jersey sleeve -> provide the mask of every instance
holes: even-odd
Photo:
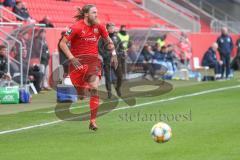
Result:
[[[71,40],[75,35],[76,37],[76,35],[78,31],[78,30],[75,24],[73,25],[65,32],[64,36],[64,38],[65,36],[68,41],[72,41]]]
[[[99,28],[100,34],[102,38],[106,39],[109,35],[105,26],[103,25],[99,25]]]

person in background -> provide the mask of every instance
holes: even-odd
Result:
[[[42,29],[40,30],[39,30],[38,34],[37,38],[38,36],[38,43],[39,43],[41,48],[40,49],[41,54],[40,57],[41,57],[40,60],[41,65],[40,66],[41,71],[43,74],[42,87],[41,85],[42,89],[46,90],[50,90],[49,83],[48,84],[49,76],[49,63],[50,55],[48,45],[46,41],[46,31]]]
[[[240,35],[236,42],[237,52],[237,54],[240,54]]]
[[[189,69],[190,62],[192,55],[191,43],[190,42],[186,34],[182,32],[181,35],[180,40],[178,44],[178,46],[180,49],[180,55],[179,55],[181,63],[188,67]]]
[[[126,25],[121,25],[119,31],[117,35],[121,41],[121,44],[119,45],[123,46],[124,49],[121,54],[122,55],[121,62],[120,60],[119,64],[121,63],[123,74],[125,78],[125,61],[127,56],[127,52],[129,48],[130,46],[131,48],[132,42],[131,44],[130,36],[127,32],[126,27]]]
[[[156,53],[160,53],[161,52],[161,48],[162,48],[160,44],[159,44],[157,41],[153,47],[153,51]]]
[[[236,56],[234,58],[231,64],[231,68],[233,68],[235,70],[240,70],[240,37],[239,37],[236,42],[237,52]]]
[[[59,61],[61,66],[62,64],[63,70],[63,79],[67,77],[69,74],[69,61],[67,57],[64,53],[59,44],[60,44],[60,43],[66,32],[67,31],[62,31],[61,34],[61,38],[59,40],[58,45]],[[67,44],[68,48],[70,48],[70,43]]]
[[[9,7],[13,8],[16,4],[16,0],[4,0],[3,4],[5,7]]]
[[[8,61],[6,55],[6,46],[4,45],[0,45],[0,77],[1,79],[10,80],[11,78],[10,74],[8,72]]]
[[[166,46],[162,46],[160,52],[155,52],[153,59],[153,64],[155,72],[156,77],[154,78],[157,78],[157,74],[156,74],[157,72],[162,73],[166,73],[168,72],[172,74],[173,70],[172,68],[172,64],[171,63],[167,61],[168,52],[168,48]]]
[[[36,63],[30,64],[29,63],[29,56],[28,53],[27,48],[23,48],[22,51],[23,68],[23,81],[24,83],[31,82],[33,83],[38,93],[42,92],[41,91],[41,86],[43,78],[44,73],[41,71],[40,66],[39,64],[34,64]],[[20,77],[15,77],[14,81],[15,80],[18,83],[20,83]],[[28,70],[28,75],[27,73]],[[29,66],[27,65],[29,64]]]
[[[221,31],[221,35],[217,38],[218,49],[220,56],[220,57],[223,62],[222,69],[221,78],[224,78],[224,71],[225,73],[225,78],[228,79],[229,79],[230,69],[230,63],[231,53],[233,49],[233,42],[231,37],[228,32],[228,29],[225,27],[223,27]]]
[[[175,52],[174,47],[172,44],[168,44],[167,47],[167,53],[166,60],[171,63],[173,71],[174,73],[177,69],[177,65],[178,67],[179,60]]]
[[[111,65],[111,54],[106,47],[107,47],[104,43],[104,42],[103,38],[100,38],[98,45],[99,54],[102,56],[103,60],[103,66],[105,79],[105,83],[108,94],[108,96],[109,100],[112,96],[111,87],[111,83],[113,80],[114,82],[112,73],[114,74],[116,78],[115,85],[116,92],[119,97],[121,97],[121,93],[122,77],[123,73],[122,68],[122,63],[119,63],[119,64],[116,69]],[[124,48],[122,45],[121,41],[117,35],[115,31],[115,25],[112,23],[107,23],[106,27],[110,37],[116,49],[117,56],[118,58],[118,62],[120,62],[122,61],[122,53],[124,52]]]
[[[26,6],[26,4],[20,1],[17,1],[15,6],[14,6],[12,11],[17,15],[23,18],[25,20],[23,21],[35,22],[35,20],[31,18],[31,17]],[[21,21],[23,20],[17,17],[16,18],[17,20]]]
[[[41,87],[42,81],[44,74],[45,73],[41,72],[40,66],[36,64],[33,64],[33,65],[29,67],[29,69],[28,80],[33,83],[38,93],[42,92],[41,91]]]
[[[167,53],[167,47],[166,46],[162,46],[160,51],[156,51],[154,54],[154,55],[153,59],[159,62],[162,61],[160,62],[165,62],[166,61]]]
[[[141,59],[143,59],[143,69],[145,73],[144,72],[143,78],[149,80],[153,80],[154,78],[155,72],[153,66],[153,61],[154,53],[151,46],[147,44],[146,43],[143,49],[139,58],[142,57]]]
[[[129,63],[131,63],[136,62],[138,58],[137,49],[135,45],[133,43],[133,46],[132,44],[130,48],[129,48],[127,53],[128,55],[127,59]]]
[[[167,36],[167,34],[163,34],[162,36],[157,39],[157,44],[158,44],[160,48],[164,46],[165,46],[166,42],[165,43]]]
[[[54,26],[51,22],[49,16],[44,16],[42,20],[38,22],[41,24],[45,24],[45,27],[50,28],[54,28]]]
[[[126,27],[125,25],[121,25],[119,31],[117,35],[120,39],[125,51],[128,49],[130,44],[129,45],[130,41],[130,36],[127,32]]]
[[[211,47],[207,50],[203,57],[202,64],[202,66],[208,66],[209,68],[213,68],[215,72],[215,78],[217,79],[221,78],[221,66],[223,63],[222,61],[218,61],[216,55],[216,53],[218,49],[218,45],[217,43],[213,43]]]

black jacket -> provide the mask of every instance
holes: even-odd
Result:
[[[210,66],[210,65],[218,63],[216,56],[216,52],[210,47],[206,53],[204,55],[202,62],[202,66]]]
[[[237,50],[237,54],[240,55],[240,37],[236,42]]]
[[[143,59],[148,62],[152,62],[152,61],[154,57],[154,53],[153,52],[151,53],[146,49],[144,48],[141,53],[141,56],[143,56]]]
[[[104,40],[103,38],[100,38],[98,44],[98,51],[100,55],[101,55],[104,61],[109,61],[110,63],[111,53],[108,51],[107,46],[106,44],[105,46]],[[118,37],[116,33],[115,33],[111,35],[109,35],[109,36],[113,42],[116,52],[118,56],[122,54],[124,49],[121,42],[120,38]]]
[[[7,59],[5,56],[0,55],[0,78],[6,73],[7,73],[8,70]]]
[[[41,60],[41,64],[44,64],[42,65],[47,66],[49,63],[50,55],[48,46],[45,40],[42,45],[42,49]]]
[[[218,52],[219,50],[220,55],[227,56],[229,56],[231,53],[233,49],[233,43],[232,38],[228,35],[221,35],[217,40],[218,48]]]
[[[28,10],[25,8],[20,8],[20,9],[15,6],[14,7],[12,11],[16,14],[21,17],[25,20],[27,20],[29,17],[30,19],[30,16]],[[22,21],[21,19],[17,18],[17,20]]]

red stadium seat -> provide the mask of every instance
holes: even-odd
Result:
[[[42,19],[45,16],[49,16],[51,20],[56,27],[63,27],[71,25],[74,21],[73,17],[76,12],[76,7],[81,7],[85,4],[95,4],[99,11],[99,17],[102,23],[106,23],[109,21],[111,21],[118,25],[124,24],[130,27],[149,27],[157,23],[157,24],[164,25],[168,23],[161,19],[149,13],[135,5],[126,0],[73,0],[69,1],[47,0],[36,1],[28,0],[22,0],[27,3],[27,8],[28,8],[31,16],[38,21]],[[10,18],[15,20],[15,17]]]

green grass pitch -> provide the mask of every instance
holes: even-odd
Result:
[[[113,111],[103,116],[99,117],[97,121],[100,129],[96,132],[88,131],[88,121],[66,121],[40,127],[18,131],[12,133],[0,134],[0,160],[58,160],[121,160],[125,159],[134,160],[217,160],[240,160],[239,150],[240,146],[240,140],[239,136],[240,130],[240,97],[239,99],[240,87],[235,88],[229,89],[189,97],[185,97],[169,101],[154,103],[137,107]],[[42,123],[57,121],[58,119],[53,112],[55,103],[55,92],[51,91],[33,97],[33,103],[26,105],[1,105],[0,108],[1,113],[0,118],[0,132],[34,125]],[[239,85],[239,80],[235,79],[230,81],[212,82],[206,82],[202,83],[191,81],[170,81],[174,87],[172,91],[166,94],[149,98],[137,98],[137,105],[142,104],[203,91]],[[153,125],[159,121],[160,113],[164,121],[172,127],[173,135],[169,142],[163,144],[159,144],[153,141],[150,135],[150,130]],[[88,109],[88,107],[71,110],[75,113],[80,113]],[[124,102],[120,102],[118,107],[128,106]],[[157,118],[151,116],[151,114],[156,114]]]

